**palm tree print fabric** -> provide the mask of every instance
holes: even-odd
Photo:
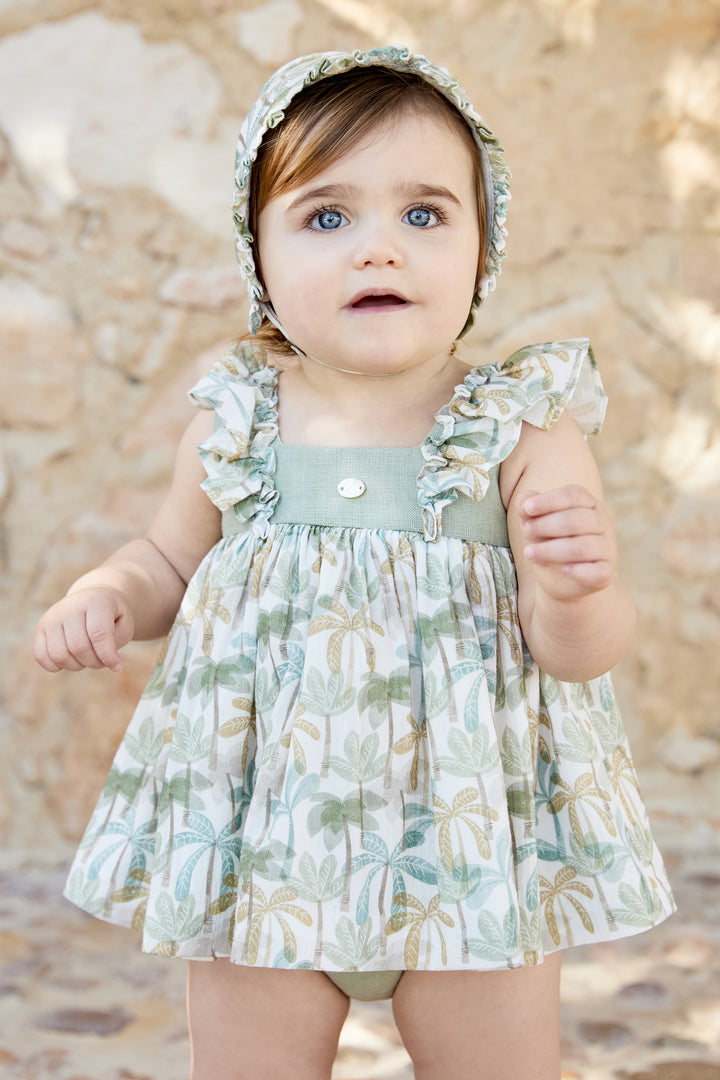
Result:
[[[518,622],[516,578],[510,549],[442,536],[442,511],[461,491],[481,501],[491,468],[512,452],[524,421],[547,428],[568,408],[585,432],[598,430],[606,402],[587,340],[580,339],[522,349],[503,364],[475,368],[440,412],[425,442],[416,491],[424,533],[273,522],[278,373],[250,346],[236,347],[190,394],[198,406],[216,410],[214,434],[200,446],[208,495],[222,510],[232,509],[237,529],[211,549],[194,576],[120,749],[71,871],[66,896],[101,919],[138,929],[148,952],[193,958],[228,956],[238,964],[337,971],[499,969],[536,964],[558,948],[621,937],[652,927],[674,911],[673,897],[650,829],[609,676],[583,684],[564,684],[539,671],[524,643]]]

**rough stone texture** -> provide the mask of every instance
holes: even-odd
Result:
[[[246,322],[246,304],[234,279],[229,203],[236,134],[242,115],[275,65],[305,51],[405,42],[455,71],[505,144],[515,177],[506,268],[467,345],[469,363],[497,359],[527,342],[587,334],[593,341],[611,401],[605,433],[594,445],[621,541],[621,570],[638,600],[640,632],[615,677],[647,800],[660,835],[700,852],[717,823],[718,665],[720,530],[717,488],[720,471],[720,53],[718,0],[686,0],[681,4],[579,0],[269,0],[171,0],[159,5],[136,0],[8,0],[0,6],[0,194],[5,218],[0,237],[0,352],[3,358],[0,564],[3,583],[4,723],[0,733],[1,760],[14,763],[0,788],[0,843],[67,853],[82,828],[158,646],[132,646],[123,674],[47,675],[35,667],[30,652],[35,619],[80,573],[147,525],[168,483],[176,440],[193,413],[184,392]],[[683,767],[656,748],[662,735],[687,741]],[[701,795],[712,816],[701,822],[690,808]]]

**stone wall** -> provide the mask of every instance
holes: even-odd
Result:
[[[717,649],[720,620],[720,434],[720,3],[716,0],[274,0],[257,5],[246,0],[4,0],[0,5],[0,263],[0,351],[5,386],[0,397],[4,434],[1,468],[4,694],[0,836],[3,845],[61,855],[82,830],[158,645],[130,645],[124,672],[47,675],[34,665],[30,648],[36,619],[82,571],[146,527],[168,483],[176,440],[193,413],[184,393],[245,324],[246,307],[231,245],[229,203],[236,132],[245,110],[272,69],[295,54],[404,42],[452,69],[503,141],[515,175],[507,261],[498,286],[470,339],[468,361],[496,360],[528,342],[588,334],[593,341],[611,402],[605,432],[594,444],[622,546],[622,569],[639,603],[640,625],[635,645],[615,676],[636,755],[658,819],[670,798],[681,812],[691,792],[716,791],[720,738]]]

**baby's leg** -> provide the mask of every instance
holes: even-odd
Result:
[[[192,1058],[191,1080],[322,1080],[330,1080],[340,1033],[351,1002],[321,971],[275,969],[234,965],[224,958],[211,962],[190,961],[188,977],[188,1012]]]
[[[560,1080],[559,1023],[559,988],[561,961],[559,952],[550,956],[540,966],[485,973],[467,972],[405,971],[392,998],[394,1016],[403,1041],[413,1061],[416,1080]]]

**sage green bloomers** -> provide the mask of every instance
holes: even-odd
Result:
[[[485,971],[537,964],[556,949],[631,935],[659,923],[675,909],[665,870],[651,833],[609,676],[583,684],[560,683],[537,668],[523,641],[517,614],[517,583],[497,486],[498,468],[517,443],[523,422],[549,429],[566,409],[587,434],[599,429],[606,401],[588,342],[579,339],[528,347],[504,362],[470,370],[419,448],[333,451],[283,446],[278,439],[277,375],[256,347],[238,346],[191,391],[195,404],[215,411],[215,429],[199,450],[208,475],[202,487],[224,514],[224,534],[194,575],[151,679],[129,727],[71,871],[66,896],[98,917],[138,929],[148,952],[191,958],[227,957],[241,965],[324,971],[340,984],[346,975],[378,974],[388,995],[403,970]],[[360,997],[367,987],[344,983]]]

